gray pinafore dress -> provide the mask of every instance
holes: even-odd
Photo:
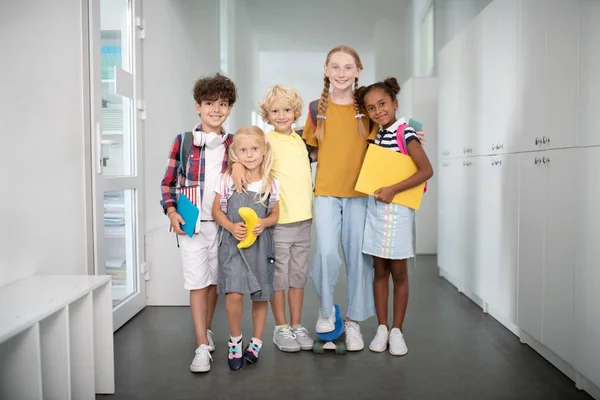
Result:
[[[219,234],[221,238],[218,253],[218,277],[217,290],[218,294],[236,293],[249,294],[252,301],[271,301],[274,296],[273,281],[274,277],[275,255],[272,228],[266,228],[257,238],[255,242],[251,247],[244,249],[237,249],[238,240],[228,231],[221,227]],[[257,203],[256,192],[248,192],[242,193],[233,192],[227,201],[227,217],[232,223],[244,222],[238,213],[239,207],[250,207],[256,212],[259,218],[267,217],[269,198],[264,203]]]

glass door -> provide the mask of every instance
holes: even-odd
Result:
[[[90,74],[91,83],[90,87],[93,154],[94,230],[94,257],[96,275],[112,275],[112,288],[114,328],[116,330],[145,307],[146,299],[142,267],[144,263],[143,224],[142,127],[141,115],[135,106],[141,97],[141,31],[137,25],[141,25],[140,0],[89,0]]]

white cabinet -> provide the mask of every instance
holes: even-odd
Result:
[[[600,208],[597,203],[600,198],[600,147],[581,149],[577,156],[580,160],[580,176],[576,193],[581,199],[576,210],[575,249],[575,269],[574,324],[575,328],[572,340],[575,344],[574,367],[590,380],[600,387],[600,241]]]
[[[465,142],[469,132],[472,128],[463,110],[468,109],[471,99],[466,88],[468,75],[465,70],[469,63],[469,39],[468,32],[464,31],[449,43],[448,47],[440,52],[438,66],[440,82],[445,82],[439,86],[439,101],[447,105],[444,109],[439,111],[439,152],[440,158],[461,157],[465,155]]]
[[[579,22],[580,0],[548,0],[547,7],[547,95],[546,99],[548,107],[547,112],[547,134],[543,134],[550,140],[545,148],[558,148],[573,147],[577,145],[578,94],[579,56]],[[595,103],[597,109],[599,103]]]
[[[439,115],[452,122],[453,130],[448,129],[448,153],[439,174],[439,228],[440,270],[453,284],[566,374],[576,380],[579,387],[592,393],[600,392],[600,180],[600,0],[495,0],[442,50],[439,87],[450,88],[440,97]],[[468,49],[470,60],[467,66],[461,65],[465,45]],[[460,87],[470,94],[470,103],[459,96]],[[473,128],[467,131],[456,126],[456,121]],[[455,137],[460,140],[458,148],[452,148]]]
[[[546,84],[547,80],[546,39],[546,0],[530,0],[521,2],[521,38],[520,61],[520,84],[521,126],[519,146],[522,151],[540,150],[542,143],[542,138],[547,130],[548,123],[547,104],[548,88]]]
[[[456,160],[440,160],[436,169],[436,174],[438,178],[438,206],[437,233],[438,237],[442,239],[437,241],[437,266],[446,271],[449,267],[449,257],[451,250],[449,244],[449,240],[445,239],[451,236],[450,215],[450,207],[454,205],[451,191],[453,182],[451,169]]]
[[[457,201],[460,205],[456,218],[455,232],[456,254],[454,260],[457,266],[458,274],[460,278],[460,291],[477,302],[480,298],[481,291],[477,285],[476,248],[473,244],[476,237],[475,229],[477,220],[476,201],[478,195],[477,174],[481,159],[475,158],[465,158],[461,160],[458,179],[461,183],[458,188],[462,190],[456,194]],[[473,298],[472,294],[478,297]]]
[[[444,106],[438,108],[438,121],[439,125],[438,132],[438,155],[439,159],[450,157],[450,148],[452,145],[452,124],[451,126],[453,108],[452,87],[454,80],[452,72],[453,42],[450,42],[447,46],[440,50],[438,57],[438,66],[439,88],[438,96],[439,104],[444,104]]]
[[[518,284],[518,326],[538,341],[542,343],[543,311],[543,285],[544,223],[545,193],[545,180],[546,176],[544,172],[541,153],[519,154],[519,220],[518,269],[519,273]]]
[[[518,148],[518,130],[520,115],[518,101],[519,43],[520,9],[518,0],[495,0],[482,13],[483,18],[482,41],[483,56],[481,90],[482,90],[481,113],[482,131],[480,132],[482,149],[478,154],[514,153]]]
[[[559,356],[572,365],[573,361],[573,334],[574,292],[573,279],[575,255],[575,215],[577,195],[576,191],[578,155],[582,149],[566,149],[543,152],[543,158],[546,175],[544,226],[543,325],[543,338],[542,343]]]
[[[455,37],[456,45],[454,60],[456,71],[456,86],[454,89],[454,93],[455,112],[452,116],[453,135],[452,140],[456,141],[457,145],[455,149],[456,154],[460,157],[468,156],[475,153],[477,134],[476,136],[473,121],[473,112],[463,112],[466,110],[471,110],[473,102],[472,94],[471,63],[471,33],[469,29],[465,29]]]
[[[480,183],[478,190],[480,207],[476,208],[479,229],[473,230],[473,235],[479,238],[481,245],[476,251],[480,256],[477,264],[475,274],[481,276],[478,286],[482,289],[480,296],[487,304],[490,313],[505,322],[516,325],[517,319],[517,268],[518,204],[518,154],[505,155],[481,158],[478,170],[481,176]]]
[[[600,145],[600,114],[599,110],[600,98],[600,56],[600,2],[596,0],[582,0],[580,16],[579,71],[579,123],[578,146]]]
[[[577,145],[577,133],[579,82],[579,26],[580,0],[529,0],[521,2],[520,66],[519,71],[520,84],[519,93],[521,116],[521,133],[519,141],[520,151],[573,147]]]
[[[458,288],[460,288],[462,274],[460,262],[462,255],[462,240],[460,233],[465,228],[460,225],[462,220],[463,205],[459,196],[464,196],[466,189],[465,183],[461,175],[464,171],[463,163],[465,161],[461,159],[450,159],[448,160],[442,160],[439,164],[438,172],[440,181],[438,201],[440,205],[438,216],[439,223],[438,244],[438,265],[444,272],[448,281]]]
[[[518,324],[523,330],[569,363],[573,362],[573,282],[575,239],[576,177],[577,153],[580,149],[545,151],[520,155],[519,246]]]
[[[467,111],[470,116],[472,126],[471,135],[473,138],[475,149],[470,153],[478,155],[484,154],[483,139],[485,129],[482,117],[483,91],[482,89],[483,75],[483,14],[479,14],[471,23],[469,27],[470,39],[470,74],[469,87],[472,99],[471,106]]]

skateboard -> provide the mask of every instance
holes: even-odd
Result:
[[[335,311],[335,327],[332,332],[322,333],[316,333],[317,338],[314,342],[313,347],[313,353],[318,354],[323,354],[327,350],[334,350],[337,355],[346,355],[345,336],[345,324],[341,317],[338,305],[334,305]]]

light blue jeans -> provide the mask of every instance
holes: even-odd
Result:
[[[316,290],[321,299],[321,305],[323,316],[328,317],[332,312],[334,287],[337,281],[342,260],[339,255],[338,246],[340,234],[343,255],[346,263],[348,308],[347,317],[352,320],[361,321],[375,315],[373,288],[373,272],[372,257],[362,253],[363,239],[366,215],[367,197],[345,198],[317,196],[314,200],[314,213],[313,222],[315,226],[317,248],[312,260],[311,275]]]

